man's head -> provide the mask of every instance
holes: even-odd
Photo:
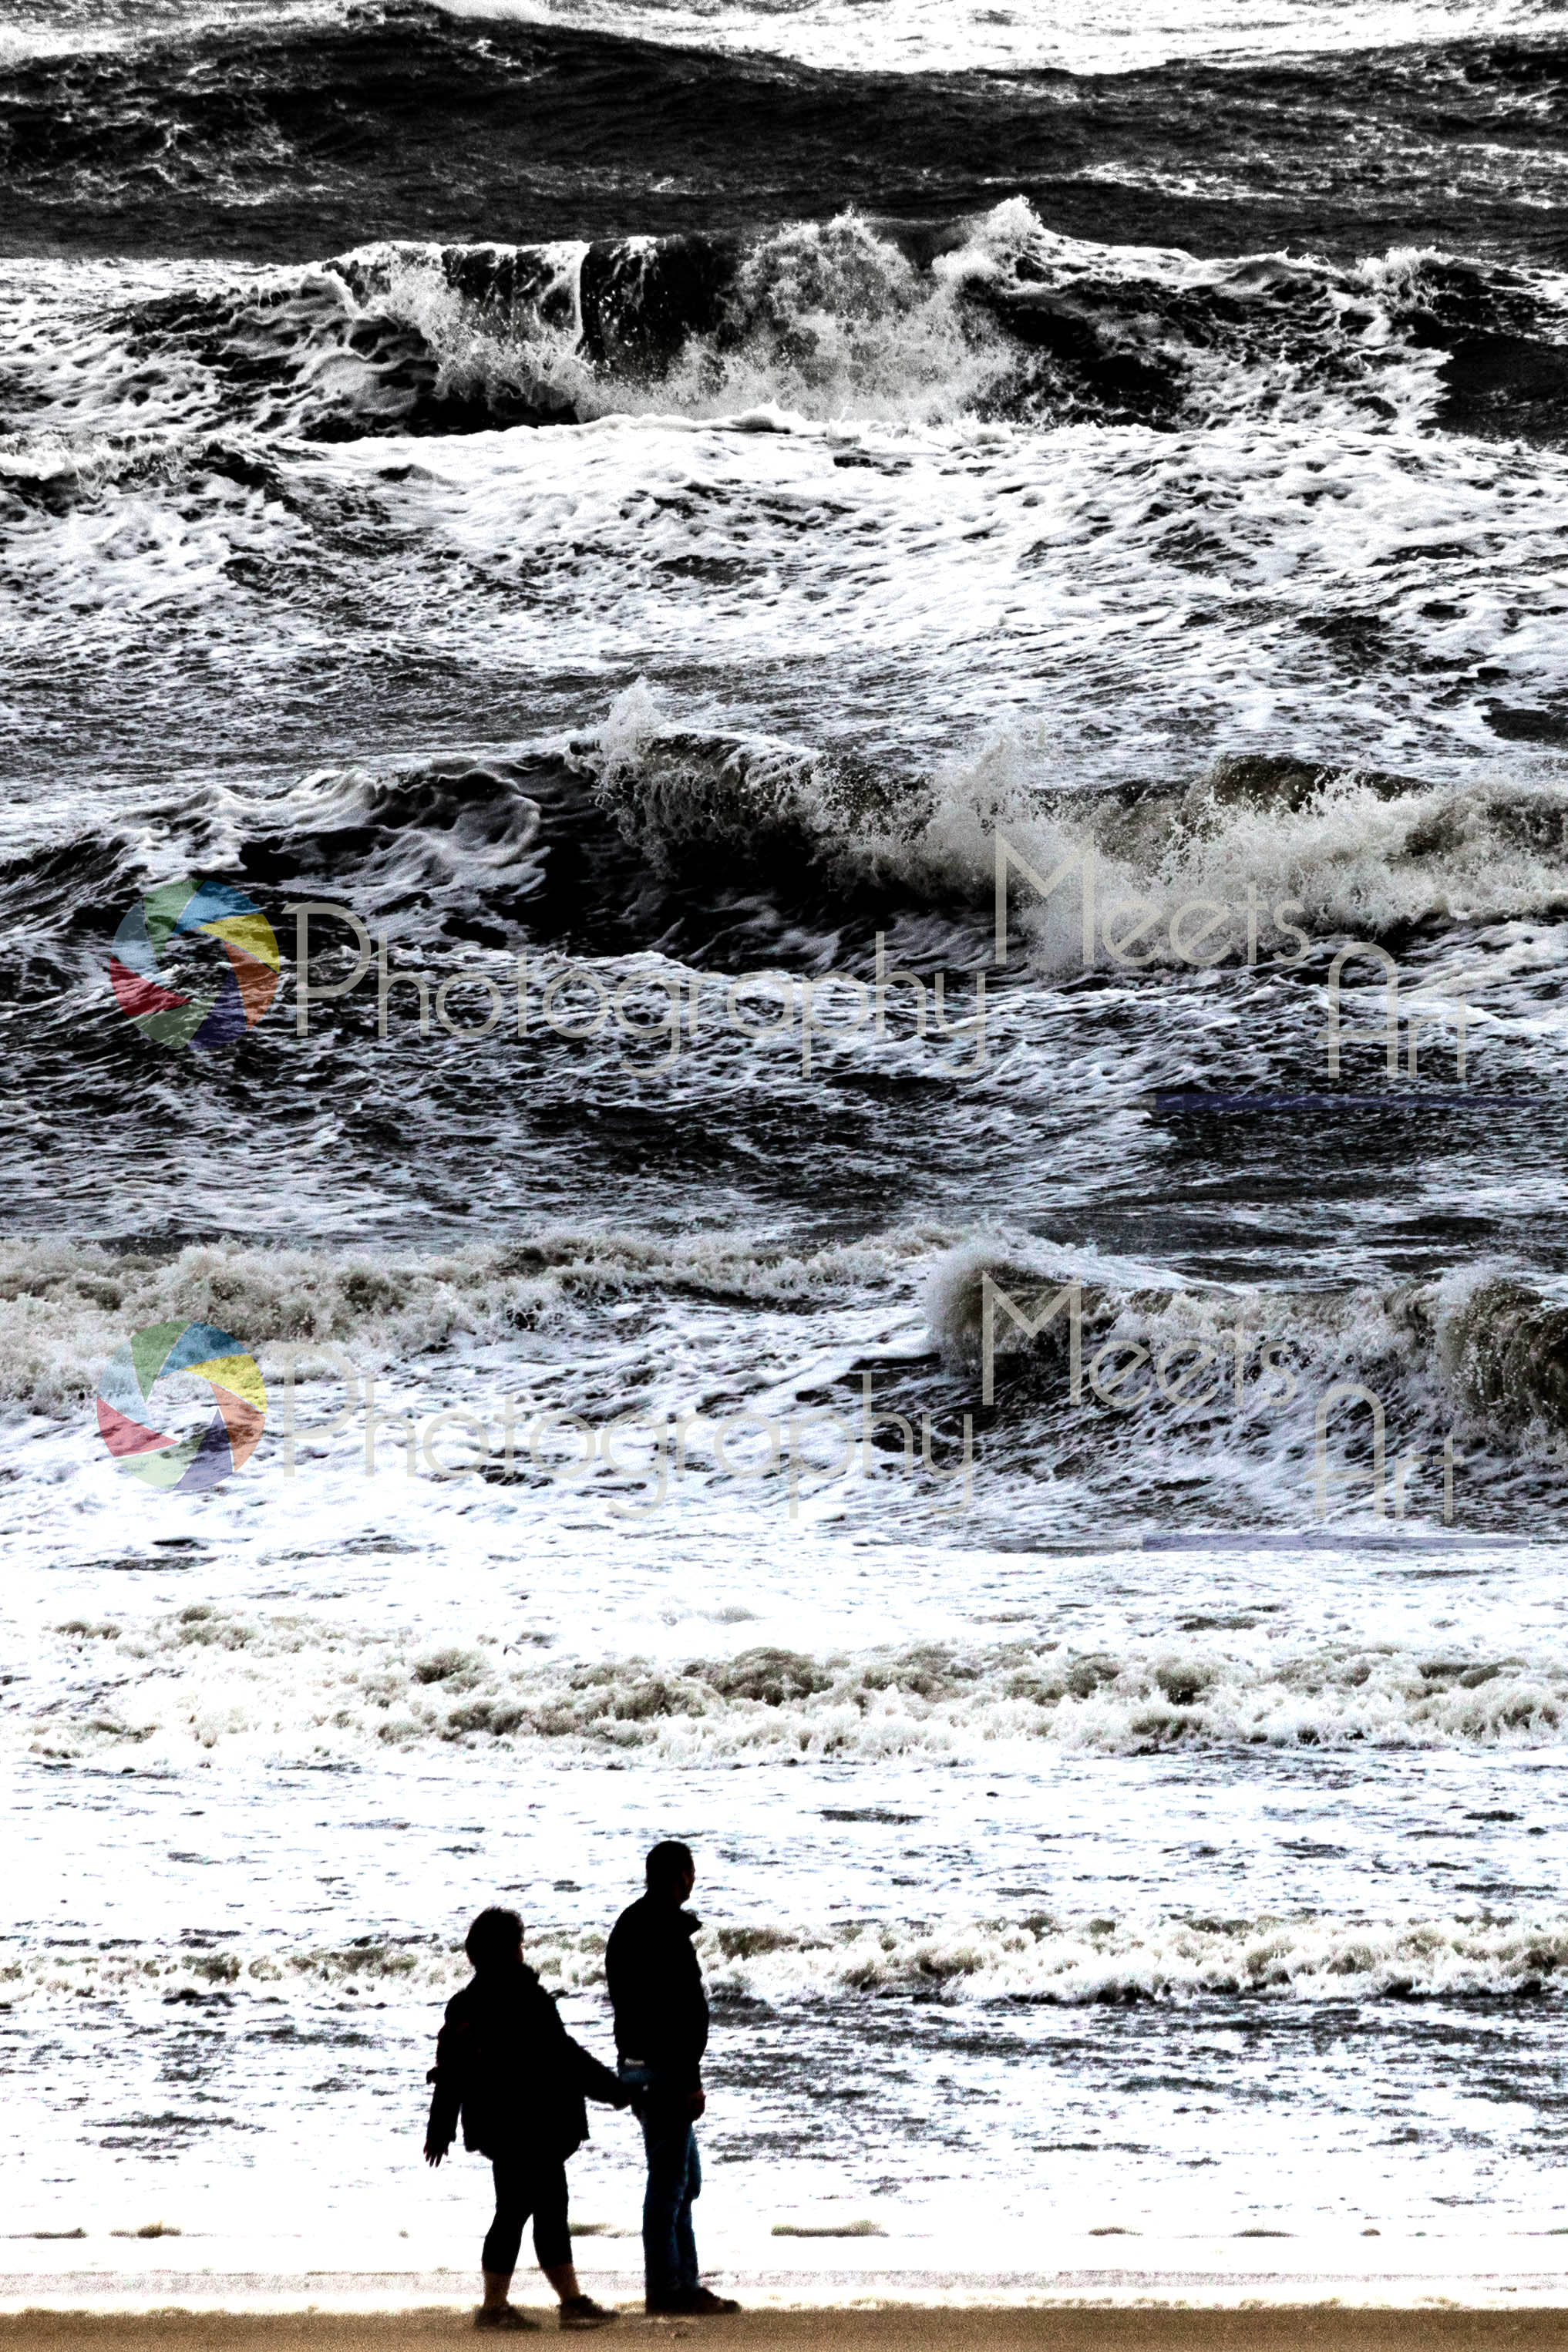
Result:
[[[679,1842],[665,1841],[654,1845],[645,1860],[647,1893],[658,1900],[671,1902],[679,1906],[691,1893],[695,1881],[695,1867],[690,1849]]]
[[[518,1965],[522,1958],[523,1927],[517,1913],[501,1907],[489,1907],[479,1914],[470,1927],[465,1940],[465,1951],[477,1974],[482,1975]]]

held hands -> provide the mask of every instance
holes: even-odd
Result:
[[[640,2122],[645,2119],[650,2105],[649,2091],[645,2084],[628,2091],[625,2104]],[[693,2122],[703,2115],[706,2105],[706,2093],[700,2087],[683,2095],[682,2104],[686,2113]]]

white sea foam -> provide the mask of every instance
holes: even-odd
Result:
[[[199,1244],[157,1257],[49,1240],[9,1244],[0,1258],[0,1395],[39,1411],[70,1410],[92,1392],[102,1366],[128,1332],[162,1320],[196,1318],[231,1328],[252,1349],[298,1342],[302,1373],[314,1364],[310,1343],[351,1344],[368,1363],[423,1357],[459,1338],[496,1339],[572,1325],[573,1301],[602,1307],[618,1300],[719,1299],[742,1305],[820,1302],[896,1283],[932,1245],[930,1230],[915,1227],[801,1252],[743,1234],[665,1237],[650,1232],[547,1228],[530,1240],[467,1252],[396,1257]]]
[[[852,2002],[857,1995],[938,1995],[951,2001],[1034,2001],[1062,2005],[1142,2000],[1162,2002],[1243,1994],[1336,2001],[1383,1997],[1449,2000],[1554,1990],[1568,1969],[1568,1918],[1547,1910],[1531,1916],[1437,1916],[1396,1923],[1268,1916],[1222,1921],[1182,1917],[963,1919],[927,1931],[894,1921],[725,1926],[702,1934],[697,1948],[719,2000]],[[460,1951],[432,1937],[365,1937],[342,1945],[279,1941],[173,1946],[123,1938],[106,1949],[58,1948],[0,1964],[5,2000],[21,2006],[238,1998],[415,2005],[423,2010],[458,1990],[468,1974]],[[528,1953],[550,1990],[569,1993],[603,1991],[605,1934],[533,1928]]]
[[[1078,1654],[1055,1641],[817,1656],[769,1646],[680,1663],[634,1657],[535,1663],[509,1654],[496,1639],[435,1645],[296,1612],[227,1609],[202,1601],[152,1620],[65,1620],[55,1644],[78,1681],[76,1696],[26,1727],[28,1753],[51,1759],[134,1757],[141,1768],[216,1751],[261,1759],[348,1757],[434,1747],[546,1744],[555,1754],[651,1766],[973,1759],[994,1752],[1017,1769],[1042,1742],[1072,1753],[1138,1757],[1173,1748],[1558,1748],[1568,1707],[1568,1675],[1559,1659],[1460,1651],[1436,1657],[1393,1643],[1334,1643],[1280,1654],[1279,1643],[1189,1640]]]
[[[1440,710],[1395,676],[1348,670],[1303,621],[1373,615],[1462,669],[1490,657],[1500,601],[1512,599],[1511,695],[1545,690],[1551,661],[1546,588],[1560,563],[1544,506],[1524,517],[1507,452],[1472,457],[1459,476],[1442,444],[1340,428],[1280,436],[1244,422],[1194,435],[1068,425],[1049,436],[970,426],[939,438],[887,440],[873,427],[752,432],[623,416],[560,438],[529,434],[420,446],[421,481],[407,494],[435,541],[496,592],[527,583],[542,647],[574,614],[592,579],[596,659],[635,670],[700,662],[710,686],[688,703],[688,725],[715,722],[882,759],[954,760],[952,831],[976,833],[969,770],[1005,805],[1031,768],[1070,784],[1105,774],[1107,712],[1113,712],[1119,777],[1190,775],[1214,751],[1262,751],[1344,767],[1358,759],[1437,785],[1469,776],[1479,751],[1513,771],[1541,760],[1498,745],[1479,688]],[[368,449],[331,459],[368,483],[386,462]],[[761,698],[757,655],[772,648],[790,658]],[[477,604],[462,614],[468,645],[493,631]]]
[[[664,385],[595,372],[595,421],[575,430],[387,436],[405,403],[470,393],[489,368],[523,394],[556,367],[571,318],[491,332],[418,252],[388,265],[407,317],[340,277],[139,264],[152,351],[117,327],[103,266],[16,264],[7,273],[31,403],[9,502],[11,569],[26,599],[14,651],[53,647],[68,616],[74,658],[120,661],[121,694],[160,698],[160,664],[253,663],[258,593],[268,614],[265,707],[294,662],[320,662],[318,606],[331,610],[345,679],[375,645],[404,636],[461,677],[507,677],[567,726],[583,726],[630,677],[680,667],[685,721],[944,775],[937,861],[971,856],[984,804],[1034,803],[1038,782],[1192,778],[1216,754],[1258,751],[1407,773],[1431,792],[1470,781],[1479,756],[1527,781],[1544,755],[1493,731],[1492,703],[1531,715],[1555,688],[1559,456],[1427,431],[1438,355],[1401,340],[1427,259],[1398,255],[1354,273],[1267,257],[1233,264],[1054,238],[1013,199],[974,225],[913,298],[903,257],[862,223],[783,231],[752,256],[753,331],[722,351],[698,339]],[[1328,904],[1512,906],[1540,894],[1528,845],[1499,836],[1489,815],[1435,802],[1423,814],[1454,837],[1436,878],[1392,811],[1360,804],[1350,787],[1295,834],[1195,845],[1187,880],[1254,855],[1284,884],[1303,855],[1331,869]],[[970,404],[1007,339],[992,311],[1040,289],[1073,301],[1089,280],[1102,290],[1096,328],[1117,341],[1153,303],[1162,354],[1185,386],[1169,431],[1132,424],[983,422]],[[307,448],[288,433],[332,404],[339,428],[362,413],[371,438]],[[1212,289],[1243,322],[1218,338],[1182,331],[1183,306]],[[782,324],[798,299],[816,323],[798,340]]]
[[[764,0],[724,0],[717,6],[671,5],[668,0],[441,0],[447,13],[466,18],[580,25],[674,45],[772,53],[816,67],[912,72],[1057,68],[1080,73],[1116,73],[1184,58],[1273,56],[1382,48],[1551,28],[1556,20],[1541,0],[1505,0],[1501,7],[1440,0],[1359,0],[1350,7],[1331,0],[1291,0],[1283,7],[1246,0],[1168,0],[1159,8],[1138,6],[1133,0],[1100,0],[1068,21],[1040,0],[1002,10],[975,0],[956,8],[944,0],[882,0],[872,9],[843,0],[811,0],[783,9]]]
[[[61,58],[118,49],[225,28],[259,26],[275,35],[285,26],[310,27],[341,23],[349,12],[349,0],[25,0],[0,32],[0,65],[23,64],[33,59]]]
[[[447,14],[479,25],[497,20],[584,26],[673,46],[779,55],[808,66],[878,71],[1000,71],[1053,68],[1079,73],[1113,73],[1185,58],[1259,57],[1404,47],[1413,43],[1526,34],[1555,22],[1541,0],[1505,0],[1501,7],[1440,0],[1290,0],[1282,9],[1250,0],[1169,0],[1152,11],[1122,0],[1100,0],[1068,24],[1037,0],[1003,11],[973,0],[957,8],[941,0],[879,0],[872,9],[837,0],[802,0],[783,9],[769,0],[730,0],[710,6],[671,5],[671,0],[440,0]],[[25,9],[0,38],[0,60],[63,57],[251,22],[335,27],[351,13],[344,0],[295,0],[285,7],[246,0],[157,0],[153,6],[119,0],[74,0],[59,9]]]

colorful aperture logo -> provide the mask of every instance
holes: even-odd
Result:
[[[110,961],[110,978],[120,1004],[143,1034],[161,1044],[208,1050],[229,1044],[257,1024],[268,1009],[278,986],[280,957],[271,924],[249,898],[229,886],[186,877],[150,892],[127,914],[116,933]]]
[[[154,1324],[137,1332],[119,1349],[100,1377],[97,1397],[99,1427],[118,1467],[155,1488],[193,1492],[210,1488],[248,1461],[264,1427],[267,1402],[262,1377],[253,1357],[232,1337],[212,1324],[186,1320]]]

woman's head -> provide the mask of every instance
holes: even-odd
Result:
[[[521,1958],[524,1927],[519,1915],[509,1909],[490,1906],[479,1914],[469,1927],[465,1941],[465,1952],[477,1973],[482,1974],[519,1963]]]

